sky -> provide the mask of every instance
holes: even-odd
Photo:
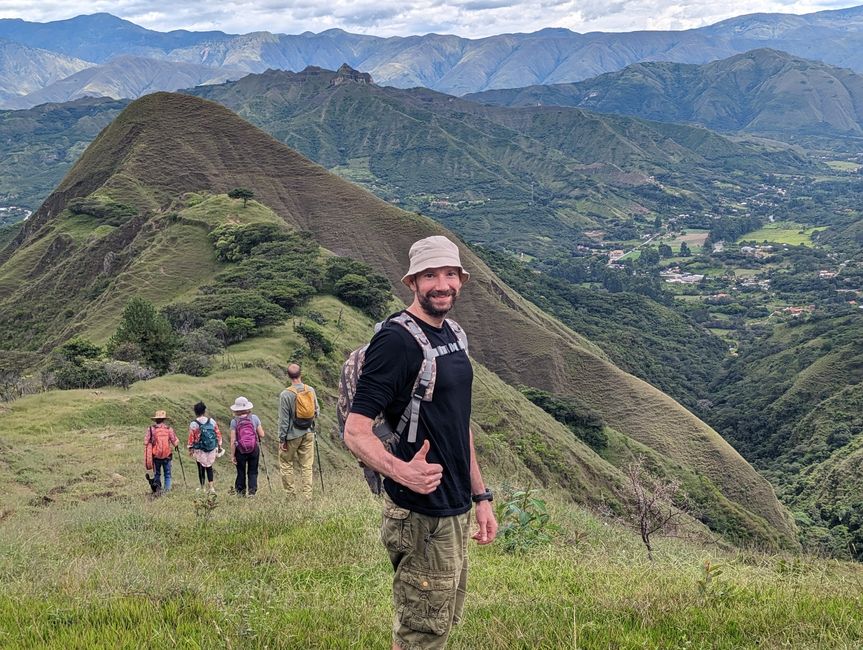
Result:
[[[479,38],[501,33],[530,32],[547,27],[562,27],[578,32],[601,31],[678,30],[705,26],[730,17],[759,12],[801,14],[853,6],[861,3],[836,0],[806,1],[780,0],[695,0],[683,3],[672,0],[372,0],[259,0],[252,2],[237,0],[174,0],[169,3],[152,0],[0,0],[0,18],[20,18],[30,21],[43,22],[66,19],[81,14],[107,12],[153,30],[189,29],[193,31],[216,30],[231,33],[247,33],[257,31],[292,34],[338,28],[351,32],[383,36],[401,36],[430,33],[453,34],[468,38]]]

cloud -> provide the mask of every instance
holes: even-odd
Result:
[[[386,36],[433,32],[452,33],[473,39],[500,33],[536,31],[546,27],[562,27],[581,32],[685,29],[703,26],[734,16],[758,12],[804,13],[854,5],[854,0],[732,0],[721,3],[710,0],[688,0],[684,3],[671,0],[532,0],[331,0],[328,4],[315,0],[225,0],[217,4],[200,0],[173,0],[168,11],[163,2],[152,0],[41,0],[37,3],[18,0],[0,0],[0,16],[41,22],[64,19],[85,13],[108,12],[150,29],[168,31],[173,29],[218,30],[233,33],[260,31],[294,34],[309,31],[317,32],[336,27],[348,31]]]

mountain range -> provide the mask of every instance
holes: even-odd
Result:
[[[698,124],[715,131],[751,133],[791,141],[814,137],[830,139],[831,145],[858,151],[863,134],[863,76],[846,69],[804,59],[771,49],[757,49],[725,59],[701,65],[655,62],[633,64],[622,70],[572,84],[544,85],[471,94],[464,98],[488,104],[506,106],[529,106],[550,105],[578,107],[605,113],[626,114],[659,121]]]
[[[257,32],[243,35],[179,30],[165,33],[149,30],[107,14],[96,14],[43,24],[14,19],[0,19],[0,38],[96,64],[104,64],[120,54],[259,73],[271,68],[299,71],[311,65],[335,70],[343,63],[371,74],[378,83],[406,88],[421,86],[456,95],[493,89],[579,81],[639,62],[654,61],[701,64],[754,49],[767,47],[863,72],[863,6],[802,15],[758,14],[737,17],[703,28],[681,31],[579,34],[565,29],[547,29],[529,34],[508,34],[473,40],[450,35],[429,35],[385,38],[353,34],[339,30],[291,35]],[[33,91],[32,82],[10,80],[1,90],[8,96],[23,96]],[[15,66],[33,65],[26,62],[36,50],[20,51]],[[106,86],[116,88],[131,87],[120,78]],[[53,83],[53,79],[45,78],[39,87]]]
[[[388,278],[394,291],[407,298],[400,280],[410,243],[423,235],[448,233],[429,219],[399,210],[333,175],[247,123],[220,105],[194,97],[156,93],[132,103],[91,145],[60,184],[0,254],[0,329],[16,351],[44,352],[76,333],[104,342],[130,296],[139,295],[163,306],[206,284],[221,267],[207,251],[207,232],[223,221],[243,222],[243,211],[218,197],[233,187],[244,186],[254,190],[256,201],[290,228],[305,232],[328,251],[363,261]],[[464,263],[472,270],[470,293],[459,304],[455,316],[471,334],[471,353],[478,366],[477,401],[497,406],[484,409],[478,427],[481,453],[501,459],[505,449],[544,481],[565,488],[574,499],[589,503],[626,499],[621,466],[640,449],[665,471],[686,481],[700,519],[733,541],[794,548],[794,525],[769,486],[719,435],[660,391],[615,367],[599,349],[516,294],[465,246],[460,247]],[[503,382],[528,385],[561,396],[576,396],[602,417],[614,442],[603,457],[560,429],[537,437],[537,428],[523,419],[537,411]],[[201,209],[201,198],[213,205],[229,205],[227,213]],[[114,205],[111,219],[100,216],[105,211],[80,206]]]

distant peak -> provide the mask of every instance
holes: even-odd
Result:
[[[372,84],[373,82],[371,75],[367,73],[360,72],[354,69],[346,63],[343,63],[336,72],[336,75],[332,82],[332,85],[340,85],[344,83],[351,82],[362,84]]]

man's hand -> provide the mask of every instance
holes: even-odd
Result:
[[[498,525],[490,501],[479,501],[476,506],[476,519],[480,529],[471,536],[478,544],[484,545],[493,542],[496,536]]]
[[[429,494],[438,488],[441,482],[443,469],[441,465],[427,462],[426,457],[430,448],[429,440],[425,439],[421,448],[409,462],[403,463],[397,476],[393,477],[398,483],[419,494]]]

